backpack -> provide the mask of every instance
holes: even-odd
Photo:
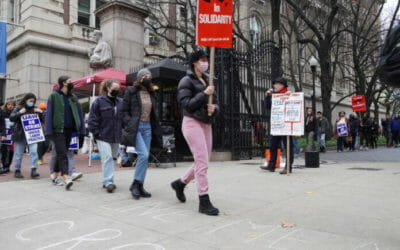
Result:
[[[398,24],[388,35],[383,47],[379,60],[378,71],[381,82],[388,85],[395,87],[400,87],[400,24]]]

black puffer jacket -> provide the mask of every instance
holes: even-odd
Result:
[[[139,92],[140,88],[136,86],[131,86],[125,91],[125,95],[123,99],[122,110],[123,123],[124,129],[122,130],[121,143],[122,145],[135,147],[136,141],[136,137],[140,120],[142,109],[142,105],[140,96]],[[157,104],[155,99],[154,92],[149,92],[151,97],[152,107],[150,118],[151,125],[152,131],[152,146],[162,148],[162,132],[156,114],[155,108]]]
[[[203,92],[206,88],[192,71],[188,69],[187,75],[180,80],[178,87],[178,100],[183,110],[183,115],[190,117],[205,123],[212,123],[214,118],[219,112],[219,108],[216,95],[214,92],[213,99],[213,104],[216,104],[216,110],[212,116],[208,116],[207,107],[208,100],[208,96]],[[203,74],[203,78],[208,84],[208,76]]]

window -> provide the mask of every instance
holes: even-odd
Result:
[[[16,22],[15,21],[15,5],[14,0],[10,0],[9,2],[8,11],[8,18],[9,16],[8,20],[12,23]]]
[[[82,24],[87,25],[89,26],[90,22],[90,0],[79,0],[78,3],[78,23]]]
[[[262,29],[262,25],[260,19],[255,15],[253,15],[250,19],[250,37],[253,44],[257,42],[258,42],[261,37]]]
[[[94,27],[99,28],[99,19],[95,17],[94,12],[97,8],[101,7],[102,5],[106,3],[106,0],[79,0],[78,3],[78,23]]]

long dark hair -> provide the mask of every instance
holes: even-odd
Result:
[[[27,93],[20,102],[19,105],[19,106],[24,107],[26,105],[26,101],[29,99],[35,99],[35,103],[37,99],[36,96],[32,93]]]

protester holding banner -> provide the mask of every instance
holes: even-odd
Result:
[[[212,149],[212,125],[214,118],[219,113],[219,108],[214,88],[214,86],[210,86],[208,77],[205,73],[208,69],[208,56],[202,49],[194,52],[190,55],[189,62],[190,68],[187,72],[186,76],[182,78],[178,86],[178,100],[183,110],[182,132],[194,158],[194,163],[181,178],[171,183],[172,188],[175,190],[177,198],[182,202],[186,201],[184,190],[185,186],[191,181],[195,179],[197,187],[197,192],[199,196],[199,212],[209,215],[219,215],[219,210],[211,204],[208,192],[209,190],[207,171]],[[208,104],[209,96],[212,96],[212,104]]]
[[[41,120],[42,110],[35,108],[36,96],[31,93],[27,93],[23,98],[19,104],[12,112],[10,116],[10,121],[14,123],[12,127],[12,139],[14,143],[14,164],[15,172],[14,174],[15,178],[23,178],[23,175],[21,173],[21,164],[26,147],[27,145],[29,150],[29,155],[31,163],[31,178],[35,178],[39,177],[39,173],[37,173],[38,162],[37,146],[40,141],[45,139],[43,135],[37,137],[42,137],[36,140],[36,135],[42,133]],[[33,133],[27,133],[27,131],[33,131]],[[31,137],[27,139],[27,135]]]
[[[335,132],[334,130],[335,135],[337,138],[337,152],[343,152],[344,148],[345,138],[349,136],[350,136],[350,128],[349,119],[345,117],[346,113],[344,111],[340,111],[342,112],[339,112],[339,116],[336,121],[335,128]]]
[[[113,80],[104,80],[101,84],[101,88],[100,88],[102,96],[98,97],[94,102],[91,107],[88,123],[88,129],[94,136],[97,142],[97,145],[100,153],[103,175],[103,181],[102,179],[103,188],[106,188],[107,192],[111,193],[116,189],[116,185],[114,183],[114,176],[116,161],[118,153],[119,145],[121,139],[122,121],[122,99],[118,97],[120,90],[120,83]]]
[[[1,152],[2,170],[0,170],[0,174],[8,173],[13,159],[13,153],[12,138],[11,140],[12,134],[11,123],[9,119],[10,116],[15,107],[15,102],[11,101],[10,102],[6,102],[3,107],[1,111],[0,109],[1,117],[0,122],[4,122],[5,127],[4,134],[2,132],[1,145]]]
[[[85,126],[81,107],[76,96],[72,94],[73,84],[69,76],[61,76],[58,80],[59,89],[53,92],[49,97],[47,105],[45,125],[45,133],[50,137],[54,144],[57,156],[57,161],[52,178],[54,180],[60,176],[64,182],[66,190],[69,190],[73,184],[72,180],[69,175],[67,152],[71,141],[72,134],[76,132],[78,136],[85,135]]]
[[[129,86],[125,93],[122,110],[124,129],[121,138],[121,144],[129,148],[135,147],[138,156],[132,185],[129,187],[133,198],[138,199],[141,197],[147,198],[152,195],[144,189],[144,185],[148,164],[148,160],[150,153],[150,147],[152,142],[162,147],[161,136],[161,129],[158,122],[155,109],[157,104],[155,98],[154,87],[152,83],[152,77],[151,72],[146,68],[139,70],[134,86]],[[118,141],[113,138],[112,142]]]
[[[270,135],[270,153],[271,157],[267,166],[261,166],[260,169],[271,171],[269,172],[274,172],[277,158],[277,152],[280,147],[281,149],[282,141],[287,149],[287,143],[286,136],[274,136]],[[270,89],[265,92],[264,108],[268,111],[270,111],[272,106],[272,94],[279,93],[279,94],[290,93],[288,89],[287,80],[282,77],[277,77],[273,82],[273,89]],[[286,165],[284,170],[279,173],[282,174],[287,174],[287,171],[292,172],[292,167],[294,160],[294,154],[293,137],[290,137],[290,160],[286,161]],[[288,167],[288,162],[290,163]]]

